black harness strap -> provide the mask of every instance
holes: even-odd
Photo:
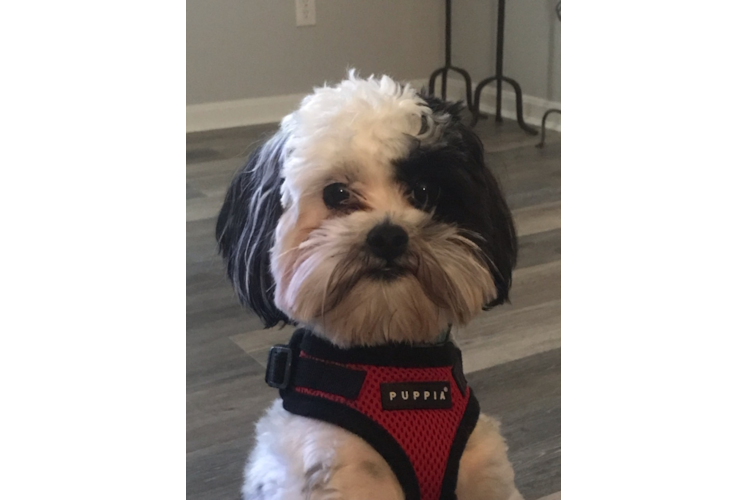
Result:
[[[299,356],[285,346],[275,346],[270,350],[266,372],[266,384],[283,390],[291,384],[325,392],[353,400],[357,398],[366,376],[366,371],[348,368],[338,365],[328,363],[311,358]]]

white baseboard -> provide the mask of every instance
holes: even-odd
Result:
[[[300,102],[306,94],[287,95],[190,105],[186,108],[186,133],[259,124],[278,122],[287,114],[297,108]],[[549,109],[560,109],[560,103],[528,95],[523,94],[524,119],[529,124],[539,127],[544,113]],[[516,120],[515,95],[513,91],[502,90],[502,117]],[[495,84],[484,88],[481,97],[481,111],[491,114],[495,111],[496,93]],[[447,87],[447,97],[451,100],[465,100],[464,81],[450,78]],[[560,114],[554,113],[547,118],[546,127],[552,130],[561,131]],[[410,85],[419,90],[428,86],[428,79],[413,79]],[[440,95],[440,79],[436,87],[436,94]]]
[[[287,95],[227,101],[193,105],[188,105],[186,111],[186,133],[259,124],[278,122],[286,115],[298,107],[305,94],[296,94],[294,95]]]

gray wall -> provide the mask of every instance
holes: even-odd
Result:
[[[193,104],[309,92],[313,86],[342,80],[348,67],[356,67],[364,77],[374,73],[385,73],[402,80],[425,78],[442,63],[444,46],[443,36],[444,14],[443,1],[433,0],[316,0],[316,26],[295,27],[295,0],[187,0],[186,23],[187,104]]]
[[[552,101],[561,101],[561,23],[556,16],[555,9],[557,0],[507,0],[506,5],[504,64],[504,74],[518,81],[524,93]],[[498,0],[452,0],[453,31],[452,52],[453,65],[465,68],[476,82],[494,74]],[[504,89],[512,89],[505,84]]]
[[[186,50],[187,70],[187,104],[193,104],[309,92],[313,86],[342,79],[347,67],[356,67],[363,75],[385,73],[401,80],[427,78],[433,70],[443,64],[444,38],[444,0],[316,0],[317,25],[309,27],[295,27],[295,0],[187,0]],[[560,76],[560,36],[561,24],[555,16],[556,0],[508,0],[506,8],[505,59],[504,64],[505,74],[518,80],[526,94],[555,101],[561,101]],[[453,63],[468,70],[476,82],[493,74],[495,57],[497,0],[453,0]]]

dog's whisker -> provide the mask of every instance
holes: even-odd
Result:
[[[301,249],[301,245],[296,245],[278,254],[277,258],[282,258],[292,253]]]

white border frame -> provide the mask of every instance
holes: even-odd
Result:
[[[561,133],[573,133],[577,132],[594,133],[647,132],[669,132],[673,133],[688,132],[708,133],[713,132],[748,132],[748,114],[713,115],[703,114],[667,114],[663,115],[653,114],[580,114],[573,113],[563,115],[561,119]]]

